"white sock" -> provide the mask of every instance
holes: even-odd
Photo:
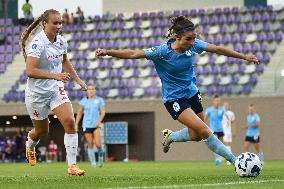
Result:
[[[69,167],[70,166],[73,164],[76,164],[76,160],[78,144],[78,135],[77,133],[73,134],[69,134],[65,133],[64,138],[64,143],[66,150],[66,159]]]
[[[28,148],[29,146],[30,150],[34,150],[35,146],[39,143],[40,140],[36,141],[32,140],[29,135],[29,133],[27,139],[28,139],[26,144]]]

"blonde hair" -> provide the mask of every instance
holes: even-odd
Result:
[[[47,22],[48,20],[49,15],[52,14],[61,14],[56,10],[52,9],[48,9],[50,10],[47,10],[39,17],[35,20],[34,21],[26,30],[22,33],[20,41],[20,45],[23,51],[23,55],[25,59],[25,61],[27,57],[25,47],[26,49],[26,42],[31,32],[38,26],[41,21],[43,25],[43,22]]]

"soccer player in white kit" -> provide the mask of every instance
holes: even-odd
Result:
[[[231,150],[232,138],[235,137],[236,133],[236,129],[233,124],[233,123],[235,120],[235,115],[233,111],[232,113],[230,106],[228,102],[224,102],[223,107],[225,110],[223,117],[222,124],[224,133],[223,142],[228,149],[230,152]],[[227,164],[229,164],[231,163],[227,161]]]
[[[77,82],[81,86],[82,90],[87,90],[86,85],[79,77],[67,57],[67,41],[59,34],[62,28],[62,22],[60,13],[57,10],[51,9],[46,11],[28,27],[21,37],[21,44],[26,63],[26,73],[28,77],[25,93],[25,103],[34,127],[28,134],[26,145],[26,157],[30,165],[34,166],[36,162],[35,146],[39,143],[40,137],[47,134],[49,129],[49,122],[48,117],[50,110],[52,110],[63,126],[65,131],[64,139],[64,143],[66,150],[66,157],[68,165],[67,173],[71,176],[80,176],[85,174],[85,171],[79,168],[76,163],[76,157],[78,145],[78,135],[75,128],[75,122],[72,105],[64,89],[64,83],[68,81],[71,78]],[[41,22],[42,24],[43,30],[34,37],[28,47],[26,53],[26,41],[30,34]],[[62,74],[62,68],[64,71]]]

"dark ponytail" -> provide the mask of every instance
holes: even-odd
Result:
[[[171,19],[172,26],[168,29],[168,34],[165,36],[168,38],[176,34],[180,34],[187,31],[193,31],[195,28],[193,22],[189,19],[184,16],[178,16]]]

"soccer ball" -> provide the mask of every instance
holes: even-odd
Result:
[[[235,170],[237,174],[241,177],[255,177],[259,175],[262,169],[262,164],[259,158],[256,154],[248,152],[246,152],[241,154],[240,154],[235,162]]]

